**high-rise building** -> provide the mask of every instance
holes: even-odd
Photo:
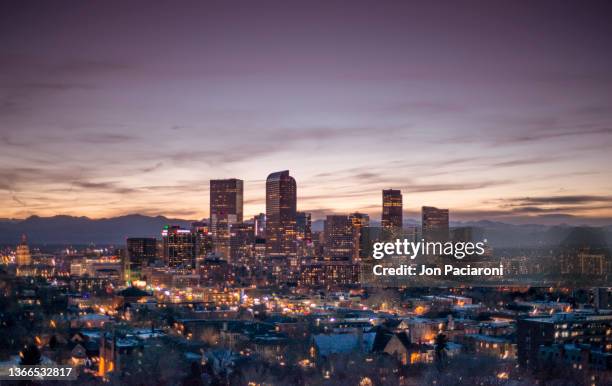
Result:
[[[352,257],[354,261],[359,261],[361,254],[361,241],[362,229],[369,226],[369,215],[362,213],[356,212],[349,215],[350,220],[352,225],[353,241],[353,255]]]
[[[269,256],[295,256],[297,252],[296,239],[296,182],[294,178],[289,175],[289,170],[271,173],[267,178],[266,183],[266,251]]]
[[[243,264],[248,264],[253,256],[254,252],[254,244],[255,240],[254,231],[254,224],[242,223],[233,226],[232,225],[230,237],[230,257],[229,262],[236,264],[238,263]]]
[[[349,216],[343,215],[328,215],[324,224],[325,241],[324,254],[324,259],[334,261],[349,261],[352,259],[354,252],[354,242],[353,225]]]
[[[297,246],[297,253],[300,258],[313,255],[312,247],[313,245],[312,241],[311,214],[306,212],[297,212],[296,223],[296,237],[298,245]]]
[[[200,221],[198,222],[193,222],[191,225],[191,229],[196,235],[196,245],[197,261],[200,262],[204,260],[208,255],[214,251],[214,243],[212,234],[209,223],[204,221]]]
[[[424,241],[444,242],[449,240],[449,209],[440,209],[433,207],[422,206],[422,233]]]
[[[264,212],[254,216],[253,220],[254,224],[254,228],[255,236],[258,238],[265,238],[266,221],[266,217]]]
[[[226,258],[229,258],[230,252],[230,231],[231,226],[243,222],[243,181],[239,179],[221,179],[219,180],[210,180],[210,227],[212,234],[216,252]]]
[[[137,273],[141,272],[142,268],[147,266],[154,262],[156,255],[157,240],[154,238],[128,238],[126,244],[126,252],[127,258],[126,267],[131,276],[133,277],[137,275]]]
[[[30,250],[27,241],[26,234],[22,235],[20,244],[16,247],[16,259],[15,261],[18,267],[28,266],[32,264],[32,259]]]
[[[403,210],[402,195],[400,190],[389,189],[382,191],[382,213],[381,226],[386,229],[390,229],[394,230],[401,229],[403,225]]]
[[[312,240],[311,219],[311,214],[306,212],[297,212],[296,219],[296,233],[298,241],[302,241],[309,244]]]
[[[196,267],[197,249],[197,237],[196,233],[190,230],[181,228],[180,226],[165,226],[162,232],[164,259],[168,266],[174,268],[195,269]]]

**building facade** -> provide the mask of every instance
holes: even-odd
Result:
[[[243,221],[243,180],[233,178],[227,179],[210,180],[210,230],[212,234],[216,253],[226,258],[230,258],[230,235],[232,226]]]
[[[449,241],[449,209],[439,209],[434,207],[422,206],[422,233],[424,241],[441,242]]]
[[[296,237],[296,206],[297,202],[296,195],[296,182],[294,178],[289,175],[289,171],[281,171],[270,174],[267,178],[266,183],[266,253],[270,256],[296,256],[297,252]]]
[[[382,191],[382,212],[381,225],[383,228],[396,230],[402,228],[403,220],[403,202],[402,195],[400,190],[389,189]]]

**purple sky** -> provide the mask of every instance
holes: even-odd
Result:
[[[233,177],[245,179],[245,213],[264,212],[264,180],[271,171],[289,169],[298,182],[298,209],[312,211],[317,218],[325,213],[361,210],[379,217],[382,188],[402,188],[407,216],[415,216],[421,205],[449,207],[454,220],[487,218],[519,222],[610,222],[612,211],[612,2],[513,1],[447,2],[322,1],[162,2],[13,1],[0,4],[0,217],[65,214],[98,217],[137,213],[197,218],[208,216],[208,179]]]

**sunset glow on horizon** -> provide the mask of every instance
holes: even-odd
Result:
[[[407,218],[418,218],[423,205],[450,208],[451,220],[493,220],[517,222],[612,224],[612,40],[609,5],[602,2],[584,10],[579,4],[544,2],[525,4],[480,3],[479,7],[437,7],[428,3],[399,4],[331,1],[318,4],[250,3],[237,7],[221,3],[150,4],[141,2],[92,4],[74,2],[72,7],[49,4],[7,3],[0,5],[3,20],[0,37],[0,218],[65,215],[99,218],[131,214],[158,215],[195,220],[208,217],[209,179],[234,177],[244,180],[244,217],[265,211],[265,178],[271,172],[288,169],[297,182],[297,210],[312,212],[314,220],[333,213],[366,212],[376,219],[381,213],[381,189],[401,189]]]

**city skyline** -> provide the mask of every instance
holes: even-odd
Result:
[[[369,5],[361,2],[302,5],[245,5],[242,12],[223,4],[191,3],[181,7],[150,3],[69,4],[32,6],[22,3],[2,4],[1,14],[6,15],[0,36],[0,145],[0,218],[67,215],[101,218],[135,213],[193,219],[208,218],[209,179],[244,179],[244,215],[249,217],[265,211],[265,177],[272,171],[289,169],[297,182],[297,210],[311,212],[316,220],[329,214],[361,211],[380,218],[380,190],[392,188],[402,190],[406,218],[418,218],[421,206],[451,208],[453,220],[496,220],[515,223],[612,224],[612,157],[612,117],[609,3],[595,2],[588,9],[577,2],[503,6],[479,1],[470,6],[441,8],[425,3]]]

